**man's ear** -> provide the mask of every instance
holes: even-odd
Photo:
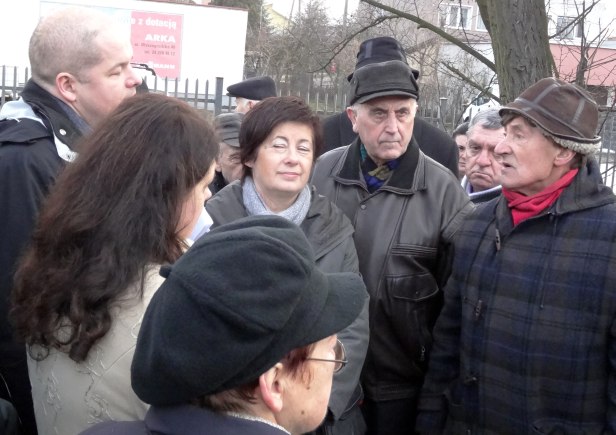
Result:
[[[246,104],[248,108],[248,111],[252,110],[253,106],[254,108],[255,103],[256,102],[252,100],[248,100],[247,99]]]
[[[284,384],[283,373],[283,365],[280,363],[277,364],[264,373],[259,378],[259,387],[263,401],[268,408],[275,414],[279,413],[283,407]]]
[[[555,157],[554,161],[554,165],[558,167],[569,165],[571,161],[575,156],[576,153],[573,150],[559,146],[558,151]]]
[[[347,107],[346,109],[346,113],[350,120],[352,124],[353,132],[358,133],[357,127],[356,124],[357,114],[354,108],[352,107]]]
[[[222,168],[220,164],[220,160],[221,160],[223,156],[222,149],[223,144],[219,143],[219,152],[215,159],[215,171],[218,172],[222,172]]]
[[[74,103],[77,99],[76,84],[77,80],[71,73],[62,72],[57,75],[55,80],[56,88],[63,100],[70,103]]]

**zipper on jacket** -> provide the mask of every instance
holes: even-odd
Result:
[[[480,299],[479,299],[474,309],[474,315],[475,321],[478,321],[481,315],[483,308],[483,301]]]
[[[495,238],[496,250],[499,251],[500,251],[501,247],[501,241],[500,234],[498,229],[495,229]]]

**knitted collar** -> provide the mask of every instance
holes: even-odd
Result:
[[[246,176],[242,184],[242,188],[243,202],[249,215],[277,215],[287,219],[299,226],[305,218],[309,210],[311,197],[310,188],[306,184],[293,204],[288,208],[280,212],[276,213],[270,210],[265,204],[262,198],[257,191],[252,177]]]

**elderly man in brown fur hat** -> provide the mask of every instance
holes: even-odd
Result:
[[[598,109],[591,96],[579,87],[548,77],[533,85],[500,111],[506,135],[494,150],[501,165],[502,195],[478,208],[462,227],[455,242],[455,256],[451,277],[445,288],[445,304],[434,330],[434,343],[427,377],[423,388],[417,430],[421,433],[481,433],[485,434],[576,433],[616,433],[616,397],[613,393],[616,376],[616,249],[616,196],[602,183],[598,167],[592,155],[601,145],[597,135]]]

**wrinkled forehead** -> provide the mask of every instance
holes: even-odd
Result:
[[[411,108],[417,106],[417,100],[413,98],[402,96],[386,96],[373,99],[359,105],[368,110],[374,109],[391,110],[398,110],[404,108]]]
[[[515,114],[511,114],[510,116],[505,116],[503,120],[505,132],[509,134],[517,132],[528,132],[538,128],[537,125],[530,120],[523,116]]]
[[[501,127],[494,129],[490,129],[480,125],[478,125],[473,128],[471,132],[468,136],[468,141],[469,145],[479,146],[483,148],[492,149],[501,141],[505,138],[505,128]]]

